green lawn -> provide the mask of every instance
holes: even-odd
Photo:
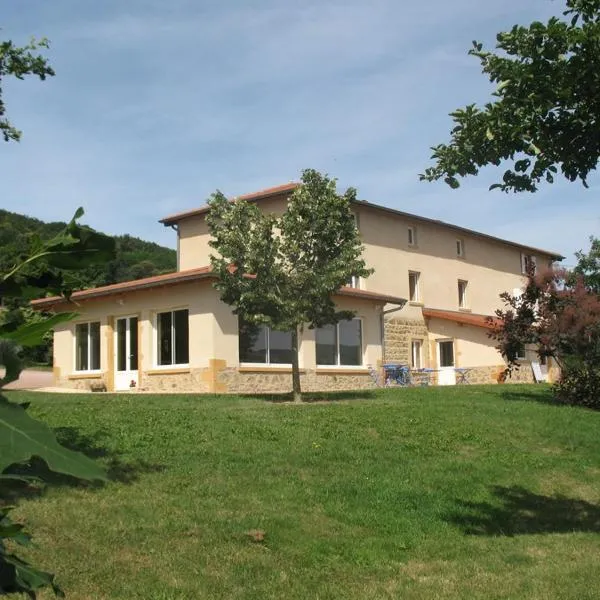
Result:
[[[69,599],[177,600],[184,599],[338,599],[400,598],[417,599],[592,599],[600,596],[600,413],[550,404],[548,387],[508,386],[385,390],[358,395],[355,399],[297,405],[248,398],[129,395],[46,395],[12,392],[11,400],[32,400],[31,413],[59,429],[60,437],[109,465],[112,481],[104,487],[89,488],[58,481],[42,497],[20,498],[17,513],[32,526],[38,547],[28,554],[38,565],[55,572]],[[265,531],[264,542],[252,541],[251,530]]]

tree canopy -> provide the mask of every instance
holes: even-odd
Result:
[[[29,44],[21,47],[16,45],[11,41],[0,41],[0,83],[8,77],[15,77],[21,80],[30,75],[36,76],[43,80],[55,74],[47,59],[37,52],[41,48],[49,48],[49,41],[44,38],[38,41],[32,38]],[[13,126],[6,116],[6,109],[3,97],[3,91],[0,84],[0,133],[5,141],[19,141],[21,137],[21,132]]]
[[[536,191],[541,183],[553,183],[559,171],[568,181],[580,180],[586,188],[589,174],[596,169],[600,155],[600,6],[600,0],[567,0],[562,17],[553,17],[546,23],[534,22],[527,26],[516,25],[508,32],[498,33],[495,53],[485,50],[480,42],[474,42],[469,54],[480,60],[483,71],[495,85],[494,100],[481,107],[472,104],[450,113],[454,123],[450,142],[432,147],[434,164],[419,176],[423,180],[432,181],[442,179],[453,188],[459,187],[459,178],[477,174],[483,166],[507,164],[501,180],[490,187],[507,192]]]
[[[298,364],[298,331],[306,327],[317,327],[353,317],[353,313],[338,310],[332,297],[352,276],[367,277],[371,273],[361,256],[363,249],[351,206],[356,197],[356,189],[350,188],[341,196],[336,190],[336,180],[308,168],[302,174],[302,184],[293,192],[285,212],[280,217],[262,212],[256,204],[241,200],[231,202],[219,191],[209,200],[210,210],[207,219],[213,239],[210,244],[219,253],[211,256],[211,264],[219,279],[216,285],[224,302],[234,307],[234,312],[249,323],[266,325],[277,330],[292,332],[292,350],[293,389],[296,401],[300,399],[300,384]]]

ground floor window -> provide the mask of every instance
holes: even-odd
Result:
[[[411,369],[422,369],[422,340],[412,340],[411,345]]]
[[[439,365],[441,368],[446,367],[454,367],[454,344],[452,340],[447,341],[442,341],[438,342],[439,350]]]
[[[157,325],[156,329],[157,341],[157,364],[162,366],[165,365],[184,365],[189,363],[189,311],[185,309],[172,311],[157,313]]]
[[[76,353],[75,367],[77,371],[91,371],[100,370],[100,322],[76,323],[75,330],[75,341]]]
[[[362,324],[360,319],[351,319],[353,320],[342,321],[335,325],[329,325],[316,329],[316,361],[317,365],[328,366],[342,365],[347,366],[358,366],[362,365]]]
[[[241,319],[239,321],[239,360],[243,363],[272,364],[292,364],[292,349],[291,332],[278,331],[265,325],[259,325],[246,322]]]

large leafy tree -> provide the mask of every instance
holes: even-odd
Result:
[[[547,23],[535,22],[527,26],[514,26],[511,31],[499,33],[495,52],[486,51],[481,43],[475,42],[469,53],[480,60],[483,71],[496,86],[493,100],[481,107],[472,104],[450,113],[454,123],[450,142],[432,147],[434,164],[421,175],[421,179],[430,181],[442,179],[453,188],[459,187],[459,178],[477,174],[482,166],[508,164],[501,180],[490,187],[507,191],[536,191],[542,182],[552,183],[558,171],[569,181],[580,180],[586,187],[589,174],[596,169],[600,154],[600,0],[566,0],[566,9],[561,17],[553,17]]]
[[[19,141],[21,137],[21,132],[13,126],[6,116],[6,111],[1,84],[7,77],[15,77],[22,80],[27,76],[36,76],[43,80],[55,74],[45,57],[38,53],[41,48],[48,48],[48,41],[44,38],[38,41],[33,39],[26,46],[17,46],[11,41],[0,41],[0,133],[5,141]]]
[[[336,180],[308,168],[302,174],[302,184],[293,192],[285,212],[280,217],[262,212],[256,204],[241,200],[231,202],[219,191],[209,200],[210,210],[207,219],[213,239],[210,245],[219,253],[211,256],[211,265],[218,277],[217,287],[223,301],[234,307],[234,311],[246,322],[292,333],[292,384],[295,401],[302,400],[298,362],[298,334],[306,327],[319,327],[353,317],[353,312],[337,310],[332,296],[354,276],[367,277],[371,272],[361,257],[363,249],[351,207],[357,192],[351,187],[341,196],[336,189]]]

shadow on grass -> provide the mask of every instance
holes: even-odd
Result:
[[[494,486],[491,490],[499,503],[459,501],[459,511],[448,516],[446,520],[460,527],[466,535],[495,536],[510,536],[532,534],[569,533],[574,532],[600,533],[600,506],[578,499],[569,498],[561,495],[547,496],[533,493],[524,488],[517,486],[506,487]]]
[[[551,387],[541,383],[539,387],[535,386],[518,384],[512,385],[506,384],[502,386],[499,394],[502,399],[510,401],[519,401],[534,402],[558,406],[564,406],[564,404],[557,400],[553,395]]]
[[[327,402],[354,400],[366,400],[381,397],[381,393],[376,390],[368,389],[363,390],[326,392],[302,392],[302,403]],[[273,403],[280,403],[293,402],[293,392],[282,394],[248,394],[246,397]]]
[[[154,464],[142,459],[130,461],[125,461],[118,450],[108,448],[101,442],[109,435],[101,430],[92,435],[87,435],[72,427],[59,427],[54,430],[57,440],[68,449],[82,453],[92,459],[96,460],[101,459],[101,464],[105,469],[109,480],[125,484],[130,484],[138,480],[141,474],[161,472],[166,468],[162,465]],[[10,486],[0,488],[0,503],[10,503],[22,498],[31,498],[43,494],[45,489],[53,487],[66,487],[99,488],[105,484],[98,482],[90,482],[50,471],[45,462],[35,457],[26,464],[15,465],[5,472],[9,473],[38,478],[40,483],[11,482]]]

